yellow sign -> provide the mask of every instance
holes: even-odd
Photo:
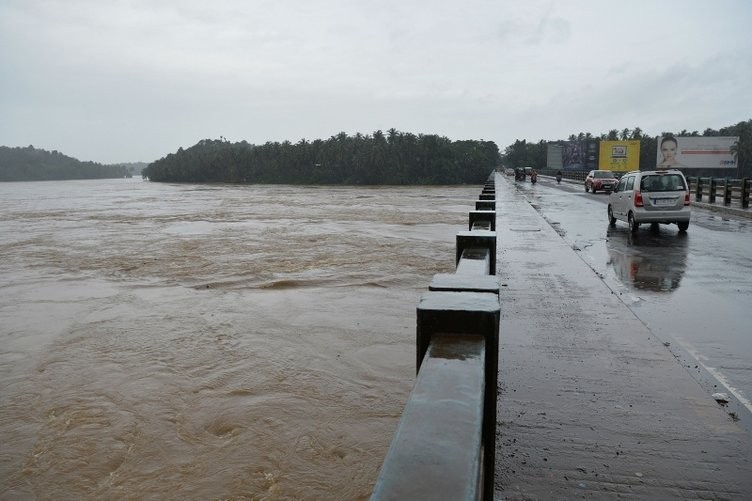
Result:
[[[599,169],[623,172],[633,171],[639,169],[640,150],[640,140],[627,140],[625,141],[601,141],[599,152]]]

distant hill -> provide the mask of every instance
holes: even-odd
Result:
[[[140,175],[140,170],[147,164],[129,164],[105,165],[89,161],[83,162],[56,151],[48,151],[31,146],[25,147],[12,147],[0,146],[0,181],[30,181],[53,180],[94,179],[127,177],[133,174]]]

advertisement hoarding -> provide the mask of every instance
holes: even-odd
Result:
[[[597,168],[598,161],[597,156],[598,151],[597,146],[597,140],[593,139],[580,139],[560,142],[561,147],[562,165],[565,170],[592,170]]]
[[[663,167],[686,168],[715,168],[724,169],[737,168],[737,153],[738,137],[686,137],[662,136],[657,139],[657,155],[656,164],[658,169]]]
[[[604,170],[609,170],[621,172],[627,172],[639,169],[640,151],[640,140],[608,141],[604,140],[600,142],[599,155],[599,163],[598,168]]]
[[[562,143],[562,162],[564,169],[571,170],[585,170],[584,154],[581,141],[567,141]]]

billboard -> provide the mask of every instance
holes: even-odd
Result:
[[[567,141],[562,143],[562,162],[564,169],[571,170],[585,170],[583,145],[581,141]]]
[[[562,165],[565,170],[592,170],[597,168],[597,140],[593,139],[579,139],[579,140],[560,141],[562,157]]]
[[[598,169],[627,172],[639,169],[640,151],[640,140],[609,141],[603,140],[600,143]]]
[[[739,137],[686,137],[665,136],[657,138],[657,157],[656,162],[657,168],[665,167],[686,168],[737,168],[737,149]]]

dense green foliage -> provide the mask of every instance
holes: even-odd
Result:
[[[529,143],[525,140],[517,140],[511,145],[506,147],[502,157],[502,164],[506,167],[513,168],[530,166],[529,167],[541,168],[547,164],[547,141],[541,140],[537,143]]]
[[[196,145],[169,155],[148,165],[141,173],[153,181],[192,182],[311,184],[475,184],[483,182],[491,171],[501,164],[508,167],[529,166],[540,168],[546,166],[548,141],[542,140],[536,143],[518,140],[506,147],[502,156],[494,142],[479,140],[452,141],[443,136],[404,133],[391,129],[385,134],[378,130],[371,135],[349,136],[343,132],[326,140],[273,143],[254,145],[244,141],[233,144],[224,139],[199,141]],[[0,147],[0,181],[60,180],[73,179],[116,178],[134,174],[142,164],[104,165],[92,162],[83,162],[56,151],[51,152],[31,147]],[[664,132],[660,135],[693,136],[740,136],[737,152],[739,169],[734,169],[734,175],[752,178],[752,119],[717,130]],[[640,128],[619,130],[614,129],[597,137],[587,132],[569,136],[568,140],[623,140],[632,139],[640,141],[640,169],[647,170],[655,168],[657,143],[656,137],[644,135]]]
[[[489,174],[499,165],[500,157],[497,145],[489,141],[454,141],[435,135],[415,135],[390,129],[385,136],[380,130],[372,134],[349,136],[343,132],[326,140],[308,141],[304,139],[295,144],[286,141],[253,145],[246,142],[231,143],[225,140],[203,140],[188,149],[182,149],[150,164],[142,173],[152,181],[293,184],[346,184],[351,185],[374,184],[477,184],[486,180]]]
[[[752,119],[737,124],[716,130],[709,128],[702,132],[683,130],[677,133],[661,132],[661,136],[673,135],[678,136],[739,136],[739,143],[737,151],[738,169],[733,169],[735,175],[742,177],[752,177]],[[657,137],[646,136],[640,128],[630,129],[624,129],[620,131],[613,129],[606,134],[595,136],[589,133],[581,133],[569,136],[568,140],[572,141],[579,140],[640,140],[640,169],[649,170],[656,168]],[[508,167],[531,166],[541,168],[547,164],[547,149],[548,141],[541,140],[537,143],[529,143],[524,140],[518,140],[506,147],[502,156],[502,164]],[[709,175],[719,171],[715,169],[699,175]]]
[[[52,180],[94,179],[123,177],[130,174],[125,166],[117,165],[104,165],[92,162],[83,162],[55,151],[51,152],[29,146],[24,148],[20,147],[15,148],[0,146],[0,181],[29,181]]]

